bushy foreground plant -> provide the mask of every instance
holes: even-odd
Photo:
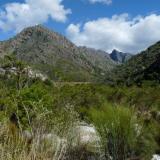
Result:
[[[85,145],[81,144],[82,143],[77,143],[76,138],[75,129],[79,123],[79,119],[77,114],[71,106],[67,106],[62,109],[51,111],[47,110],[42,106],[38,106],[43,108],[41,108],[41,113],[37,108],[36,113],[37,113],[36,117],[33,122],[30,119],[30,113],[25,113],[28,114],[28,122],[30,126],[27,130],[21,130],[21,125],[23,124],[18,124],[18,126],[12,122],[6,121],[2,122],[0,128],[0,159],[3,160],[88,160],[89,156],[95,159],[97,155],[87,150]]]
[[[150,159],[152,154],[159,153],[159,150],[155,150],[156,146],[156,141],[159,142],[159,136],[157,133],[160,129],[158,122],[159,118],[159,105],[160,103],[159,90],[152,87],[141,88],[135,87],[128,88],[110,87],[105,85],[91,84],[80,84],[76,85],[72,84],[62,84],[59,86],[55,86],[51,84],[46,84],[40,81],[36,80],[27,85],[18,89],[11,83],[6,83],[6,81],[0,81],[0,121],[2,125],[0,138],[1,154],[2,152],[0,159],[5,160],[13,159],[11,157],[16,160],[30,159],[52,159],[50,158],[65,160],[88,160],[88,158],[96,159],[100,160],[99,153],[88,152],[85,145],[75,145],[75,135],[73,129],[79,121],[83,120],[88,121],[92,120],[97,129],[102,140],[102,147],[101,158],[104,158],[103,153],[107,160],[112,157],[114,160],[118,160],[135,157],[146,160]],[[30,134],[32,141],[23,139],[23,132],[27,130]],[[12,135],[8,124],[9,119],[17,125],[17,127],[11,126],[12,130]],[[60,140],[64,142],[59,144]],[[40,144],[37,148],[37,143]],[[60,147],[54,147],[58,145]],[[130,109],[132,107],[135,109]]]
[[[120,106],[116,106],[108,105],[101,110],[96,110],[94,109],[90,110],[90,114],[92,121],[95,125],[101,137],[102,149],[104,156],[106,160],[110,159],[117,160],[123,160],[135,158],[140,159],[150,160],[155,151],[156,147],[157,147],[154,139],[153,134],[154,131],[151,125],[146,126],[141,119],[142,118],[137,118],[137,117],[133,110],[125,107]]]

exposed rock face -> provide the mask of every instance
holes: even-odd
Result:
[[[127,62],[122,65],[117,67],[112,73],[114,73],[113,78],[115,79],[116,76],[117,82],[125,83],[128,85],[130,85],[135,83],[140,86],[143,81],[151,81],[160,83],[160,61],[160,42],[157,42],[157,43],[151,46],[147,49],[129,59]]]
[[[84,145],[88,145],[89,146],[97,144],[97,147],[99,142],[100,142],[100,138],[94,126],[93,125],[83,124],[82,124],[76,127],[76,132],[75,130],[76,135],[78,135],[77,137],[80,143]]]
[[[91,81],[97,79],[97,77],[101,77],[112,68],[115,64],[108,55],[104,53],[100,53],[94,50],[84,48],[80,48],[75,45],[63,36],[55,32],[53,32],[43,27],[38,25],[38,26],[26,28],[23,31],[13,38],[8,40],[9,41],[0,42],[0,58],[7,54],[15,54],[16,58],[23,61],[27,63],[31,66],[43,72],[53,79],[59,81]],[[93,54],[90,53],[93,52]]]
[[[132,54],[120,52],[116,50],[113,50],[111,54],[110,55],[111,59],[119,63],[123,63],[129,60],[133,55]]]
[[[26,130],[24,131],[22,136],[26,142],[35,143],[33,144],[37,146],[35,147],[39,150],[43,149],[43,147],[48,147],[48,149],[52,152],[57,152],[63,148],[67,147],[67,144],[69,144],[73,147],[78,148],[85,147],[85,150],[89,152],[95,153],[99,151],[100,147],[100,138],[94,126],[93,126],[86,124],[80,124],[73,128],[72,132],[70,136],[72,136],[72,140],[70,143],[67,138],[63,138],[55,134],[54,135],[54,130],[52,133],[36,134],[33,135],[32,133]]]
[[[48,78],[48,76],[44,74],[37,70],[33,70],[31,67],[27,67],[25,68],[24,68],[22,72],[27,76],[32,79],[36,79],[38,78],[43,81],[46,81]],[[1,76],[8,75],[8,76],[13,75],[17,75],[18,70],[17,69],[16,67],[7,68],[5,69],[0,67],[0,74]]]
[[[160,160],[160,155],[153,155],[153,156],[152,160]]]
[[[113,68],[116,64],[116,62],[110,58],[110,55],[106,52],[101,50],[97,50],[92,48],[83,47],[79,47],[81,54],[84,55],[84,56],[89,63],[91,63],[91,65],[96,66],[97,66],[102,70],[105,72],[105,70],[109,70]]]

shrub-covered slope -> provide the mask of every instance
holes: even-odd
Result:
[[[143,81],[149,81],[147,80],[158,82],[159,84],[159,79],[160,73],[159,69],[160,53],[160,42],[157,42],[157,43],[153,45],[146,50],[134,56],[129,60],[125,63],[120,66],[117,67],[114,71],[111,78],[114,82],[114,80],[118,83],[125,83],[128,85],[132,85],[130,84],[136,83],[140,86]]]
[[[91,55],[90,51],[79,48],[67,39],[61,35],[55,32],[53,32],[43,27],[38,25],[36,26],[24,29],[23,31],[13,38],[7,41],[0,42],[0,55],[1,57],[7,54],[14,54],[18,59],[26,62],[32,66],[44,72],[49,75],[52,79],[60,81],[95,81],[98,76],[99,80],[106,72],[112,68],[116,64],[109,57],[102,54],[98,54],[95,50],[93,55]],[[98,56],[100,60],[95,60]]]

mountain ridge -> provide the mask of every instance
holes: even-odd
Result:
[[[124,63],[130,59],[133,55],[129,53],[124,53],[119,51],[115,49],[111,52],[110,56],[111,58],[111,59],[118,63]]]
[[[160,54],[160,41],[157,42],[145,50],[136,55],[131,58],[125,63],[120,66],[115,68],[111,79],[116,81],[118,83],[124,83],[128,85],[135,84],[141,85],[143,81],[154,81],[159,83],[160,81],[158,77],[160,76],[159,68]]]
[[[116,65],[109,57],[105,58],[104,59],[104,55],[99,55],[100,59],[97,64],[97,61],[89,51],[89,50],[78,47],[71,42],[65,37],[56,32],[54,32],[40,25],[38,25],[33,27],[29,27],[25,29],[14,37],[6,41],[0,43],[0,56],[2,57],[8,54],[13,54],[19,60],[27,62],[31,66],[43,71],[44,73],[49,75],[52,79],[62,81],[93,81],[99,77],[103,77],[103,75]],[[98,53],[95,52],[94,54],[97,58]]]

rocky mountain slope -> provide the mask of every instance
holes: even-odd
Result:
[[[112,68],[114,68],[112,67],[118,63],[116,62],[110,58],[110,55],[106,52],[101,50],[97,50],[92,48],[83,47],[79,47],[80,52],[85,58],[89,63],[91,63],[92,66],[98,66],[101,70],[105,70],[107,71],[111,69]]]
[[[16,58],[25,62],[36,69],[38,69],[46,74],[53,79],[59,81],[96,81],[97,77],[101,79],[109,70],[113,68],[116,64],[109,56],[102,52],[99,54],[96,50],[79,47],[76,46],[63,36],[55,32],[53,32],[39,25],[38,26],[30,27],[25,29],[20,33],[16,36],[6,41],[0,43],[0,58],[7,54],[15,54]]]
[[[146,50],[134,56],[125,63],[122,65],[117,67],[114,71],[112,76],[112,80],[114,80],[118,82],[119,83],[125,83],[129,85],[135,83],[140,85],[142,82],[143,81],[149,80],[151,81],[155,81],[159,83],[160,81],[160,42],[157,42],[157,43],[153,45]]]
[[[125,53],[115,50],[114,49],[110,55],[111,59],[119,63],[123,63],[129,60],[133,55],[128,53]]]

